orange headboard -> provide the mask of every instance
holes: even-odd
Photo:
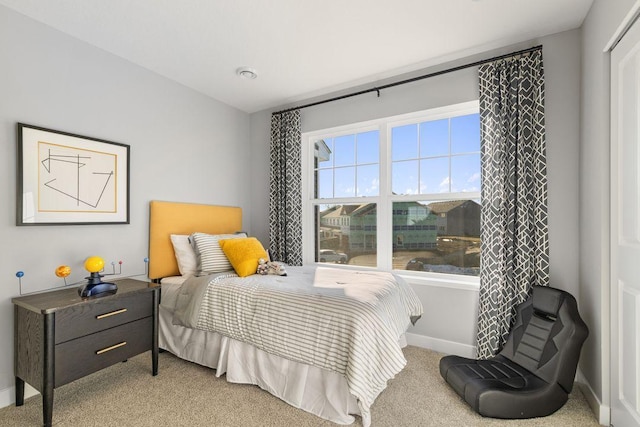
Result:
[[[190,234],[196,232],[201,232],[211,234],[221,234],[238,232],[242,230],[242,210],[238,207],[221,206],[158,201],[150,201],[149,257],[149,279],[155,279],[179,275],[179,271],[170,237],[171,234]]]

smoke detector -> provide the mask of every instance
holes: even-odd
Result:
[[[236,70],[236,74],[240,77],[244,79],[248,79],[251,80],[256,79],[258,75],[256,70],[252,68],[248,67],[241,67]]]

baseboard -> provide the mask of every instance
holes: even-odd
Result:
[[[406,334],[407,343],[411,345],[432,350],[438,352],[448,354],[453,354],[470,358],[474,358],[476,354],[476,347],[469,345],[426,336],[417,334],[407,333]]]
[[[606,426],[610,426],[610,407],[602,404],[596,393],[595,393],[590,384],[582,373],[580,369],[577,369],[576,380],[589,406],[596,417],[600,425]]]
[[[11,387],[0,390],[0,408],[6,407],[15,404],[15,387]],[[29,398],[40,393],[28,384],[25,384],[25,399]]]

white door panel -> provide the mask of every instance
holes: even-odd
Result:
[[[612,112],[611,133],[611,416],[611,424],[616,427],[627,427],[640,426],[640,141],[640,23],[636,22],[611,53],[611,108]]]

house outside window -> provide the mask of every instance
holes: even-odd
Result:
[[[478,102],[474,101],[431,110],[303,134],[304,167],[307,172],[303,194],[305,212],[310,213],[304,218],[305,248],[305,262],[327,262],[394,270],[410,270],[412,274],[451,274],[469,276],[479,276],[480,234],[480,138]]]

